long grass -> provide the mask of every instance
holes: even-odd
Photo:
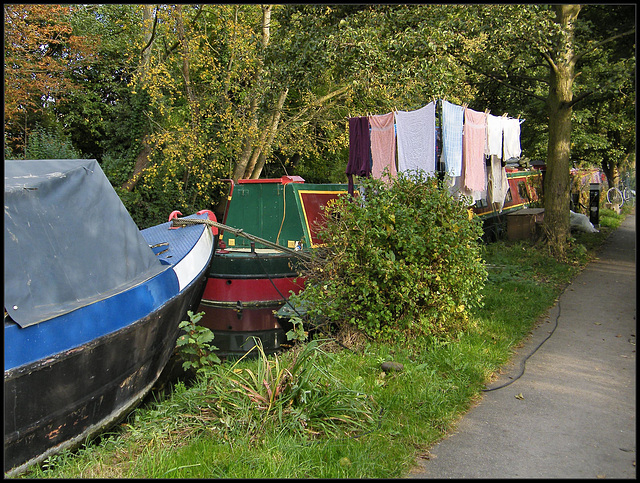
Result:
[[[34,478],[397,478],[407,475],[417,457],[455,427],[457,421],[481,396],[481,391],[510,359],[515,349],[551,307],[567,283],[581,270],[625,216],[602,210],[600,233],[576,235],[569,261],[561,263],[550,258],[543,250],[528,242],[501,242],[485,246],[484,253],[489,275],[484,290],[484,306],[473,314],[473,328],[448,340],[430,339],[407,341],[404,345],[374,344],[359,339],[345,349],[334,343],[317,342],[300,346],[277,357],[261,354],[255,359],[223,363],[188,386],[176,384],[169,397],[136,409],[125,422],[98,440],[87,443],[78,450],[50,457],[45,463],[22,476]],[[402,363],[403,370],[384,373],[380,363],[387,361]]]

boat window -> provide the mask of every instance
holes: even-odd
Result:
[[[521,199],[528,201],[529,199],[527,191],[525,182],[523,181],[519,181],[518,184],[518,193]]]
[[[513,200],[513,197],[511,192],[511,188],[509,187],[505,196],[504,204]]]

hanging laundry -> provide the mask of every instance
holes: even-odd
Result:
[[[442,131],[443,155],[446,172],[451,176],[456,177],[462,175],[462,146],[464,111],[463,106],[458,106],[443,100],[442,103]]]
[[[479,200],[486,199],[487,197],[487,189],[481,190],[470,190],[464,186],[464,174],[461,176],[454,179],[458,180],[456,186],[461,186],[459,189],[460,194],[465,196],[471,199],[471,201],[475,203]],[[485,179],[485,187],[486,185],[486,177]]]
[[[487,114],[487,145],[485,153],[488,156],[496,156],[501,159],[502,157],[503,131],[503,117]]]
[[[386,169],[389,176],[384,179],[388,181],[397,176],[396,161],[396,157],[395,153],[396,147],[396,138],[393,111],[386,114],[369,116],[369,123],[371,127],[370,139],[371,147],[371,154],[373,163],[371,176],[377,179],[382,179]]]
[[[491,165],[489,177],[489,200],[497,209],[500,214],[503,208],[504,202],[509,188],[507,175],[505,167],[502,164],[501,158],[496,155],[492,155],[490,159],[491,161]]]
[[[354,195],[354,186],[353,175],[365,177],[369,176],[371,172],[370,141],[369,124],[367,116],[349,118],[349,158],[346,170],[348,181],[348,193]]]
[[[479,200],[487,198],[487,190],[480,191],[467,189],[464,185],[464,170],[461,176],[457,177],[445,177],[445,185],[448,189],[452,197],[457,200],[461,200],[463,197],[472,204]]]
[[[464,193],[463,192],[464,189],[462,180],[462,176],[455,177],[448,176],[444,178],[444,182],[450,194],[454,199],[459,201]]]
[[[464,108],[463,149],[464,187],[470,191],[477,191],[481,192],[486,190],[486,173],[485,152],[487,135],[486,118],[486,113],[482,112],[478,112],[468,108]]]
[[[508,118],[504,118],[503,123],[504,142],[503,147],[503,158],[505,161],[513,158],[520,158],[521,153],[520,136],[520,119]]]
[[[398,162],[398,172],[416,171],[420,170],[431,176],[435,173],[435,102],[432,102],[417,110],[409,112],[403,111],[397,111],[395,115],[397,130]]]

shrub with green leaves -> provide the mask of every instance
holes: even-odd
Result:
[[[351,327],[377,340],[406,340],[420,335],[445,336],[465,329],[469,322],[468,313],[475,307],[481,306],[481,291],[486,279],[486,271],[480,249],[481,221],[468,210],[464,201],[455,199],[437,178],[412,173],[401,174],[386,185],[377,179],[365,179],[361,185],[362,195],[354,199],[344,196],[325,208],[326,223],[320,234],[325,246],[316,250],[304,268],[305,290],[292,298],[292,303],[307,303],[309,319],[319,322],[330,322],[340,327]]]
[[[47,129],[37,126],[29,136],[26,151],[25,159],[78,159],[83,157],[80,152],[73,145],[70,139],[63,134],[58,132],[54,129]]]

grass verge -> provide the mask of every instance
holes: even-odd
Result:
[[[136,409],[127,420],[111,432],[75,450],[56,455],[20,477],[37,478],[396,478],[405,476],[421,454],[453,428],[460,417],[481,397],[481,389],[488,384],[536,323],[547,312],[567,284],[585,266],[624,217],[606,209],[600,212],[601,233],[576,233],[569,262],[558,263],[530,242],[498,242],[483,248],[489,274],[484,291],[484,307],[475,313],[473,328],[449,341],[430,339],[408,341],[403,345],[376,344],[354,339],[347,349],[328,341],[313,346],[305,345],[276,357],[265,356],[217,366],[188,387],[179,382],[168,398]],[[401,371],[383,372],[381,362],[394,361],[404,365]]]

